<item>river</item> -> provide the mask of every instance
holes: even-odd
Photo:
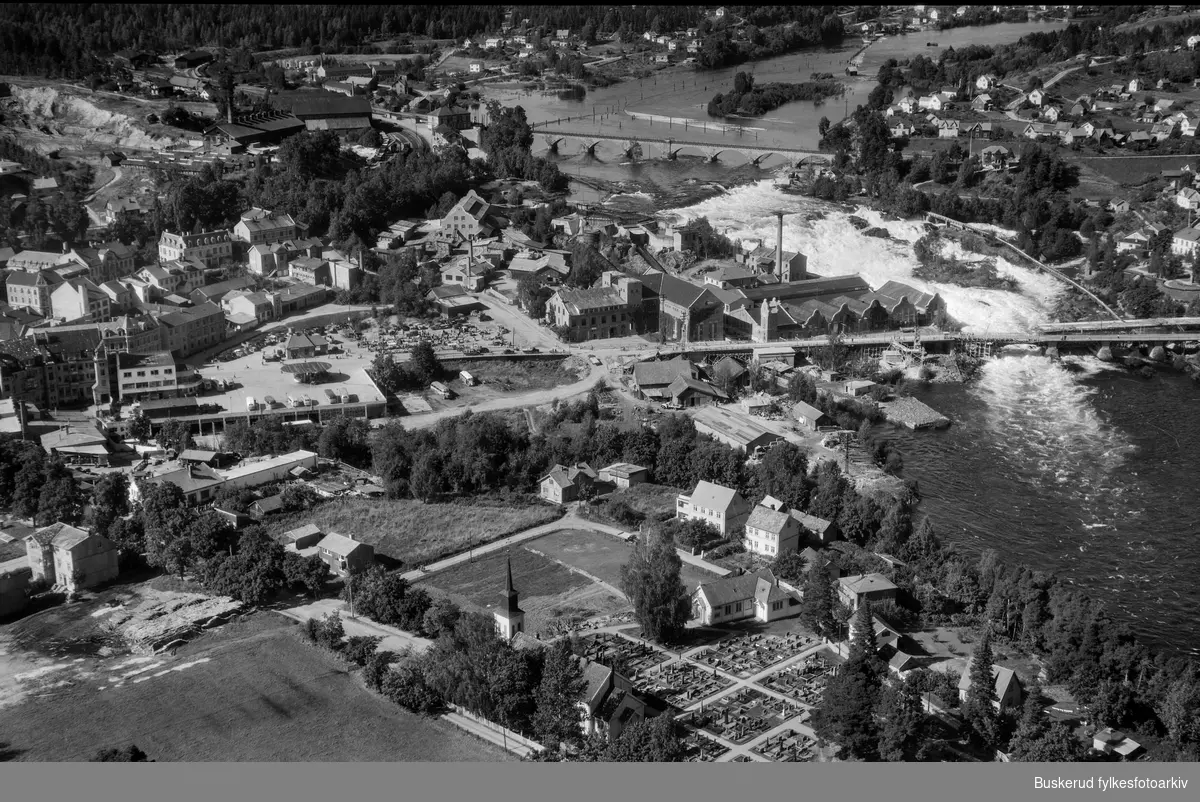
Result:
[[[596,113],[594,119],[574,120],[553,127],[571,132],[654,137],[670,134],[677,138],[721,144],[741,143],[816,150],[819,138],[817,126],[822,115],[835,121],[867,101],[880,66],[889,58],[903,59],[922,54],[935,58],[941,50],[971,44],[994,45],[1012,42],[1029,33],[1066,27],[1062,22],[1010,23],[890,36],[872,43],[862,54],[857,77],[844,75],[849,60],[864,47],[857,36],[850,36],[837,48],[815,48],[714,71],[695,71],[685,67],[669,68],[649,77],[589,91],[582,101],[560,99],[555,92],[529,92],[522,89],[487,87],[483,97],[522,105],[531,124]],[[632,162],[623,156],[617,143],[601,143],[590,156],[580,143],[563,142],[552,157],[569,176],[607,182],[623,182],[631,192],[616,201],[619,207],[648,212],[702,198],[725,186],[752,181],[771,174],[786,163],[782,157],[768,157],[759,167],[748,163],[743,156],[730,152],[721,156],[722,164],[706,164],[700,156],[683,155],[675,162],[656,160]],[[736,71],[752,72],[758,83],[807,81],[813,72],[832,73],[847,89],[845,96],[821,101],[794,101],[757,118],[740,118],[722,132],[721,120],[710,118],[705,108],[715,93],[730,91]],[[573,199],[592,203],[611,199],[611,193],[597,193],[581,183],[574,183]],[[536,136],[534,152],[545,155],[546,143]]]
[[[1108,603],[1115,617],[1131,624],[1143,641],[1171,649],[1200,652],[1200,637],[1189,618],[1200,603],[1200,552],[1194,539],[1200,532],[1200,512],[1182,492],[1200,472],[1200,429],[1192,421],[1198,394],[1196,382],[1166,369],[1150,380],[1089,358],[1067,358],[1061,365],[1043,357],[1007,357],[987,362],[977,382],[964,386],[934,385],[914,395],[952,419],[953,425],[939,432],[913,432],[895,427],[894,436],[905,457],[904,475],[919,480],[923,506],[943,538],[977,548],[990,548],[1032,567],[1056,572]]]

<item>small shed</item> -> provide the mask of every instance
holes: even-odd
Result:
[[[817,408],[804,402],[797,402],[793,408],[793,414],[796,419],[799,426],[809,431],[816,431],[821,427],[829,424],[828,416],[823,412]]]
[[[852,380],[844,382],[844,390],[845,394],[855,397],[860,397],[869,394],[876,385],[875,382],[868,380]]]

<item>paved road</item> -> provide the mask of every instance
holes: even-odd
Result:
[[[1083,68],[1084,65],[1081,65],[1063,70],[1058,73],[1049,80],[1043,84],[1043,89],[1048,89],[1069,74]]]

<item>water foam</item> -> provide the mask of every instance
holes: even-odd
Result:
[[[1040,272],[998,258],[997,271],[1018,280],[1019,291],[970,288],[925,281],[912,277],[918,265],[910,246],[925,233],[922,221],[885,221],[878,212],[860,207],[854,213],[872,225],[885,227],[895,240],[865,236],[848,221],[850,214],[821,201],[786,194],[774,188],[772,179],[737,188],[692,206],[669,211],[686,219],[706,216],[715,229],[737,239],[758,239],[773,245],[777,231],[776,211],[784,211],[784,248],[807,253],[811,272],[827,276],[860,273],[873,288],[893,279],[922,291],[937,292],[945,299],[950,316],[964,324],[964,330],[976,334],[1030,332],[1037,324],[1048,321],[1051,305],[1063,288],[1058,281]],[[951,245],[951,255],[964,255]],[[824,219],[804,219],[817,213]]]
[[[1031,483],[1040,484],[1049,481],[1070,487],[1073,493],[1098,495],[1107,478],[1128,456],[1134,446],[1120,431],[1106,424],[1092,407],[1091,398],[1097,391],[1081,383],[1062,366],[1044,357],[1012,357],[991,360],[982,367],[979,380],[969,391],[987,403],[989,430],[997,446],[1010,453],[1010,462],[1035,468],[1027,474]]]

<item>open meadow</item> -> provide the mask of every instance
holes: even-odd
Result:
[[[479,559],[462,563],[433,575],[420,583],[435,595],[448,597],[463,607],[490,614],[502,601],[505,578],[505,560],[511,558],[514,586],[519,594],[519,603],[526,616],[525,632],[548,635],[555,621],[579,621],[620,612],[629,609],[627,601],[612,589],[570,569],[550,558],[520,547],[510,551],[493,553]]]
[[[380,500],[346,499],[325,504],[305,513],[282,517],[272,525],[272,532],[281,533],[310,523],[318,525],[324,532],[339,532],[371,545],[383,560],[412,565],[424,564],[538,525],[556,520],[563,515],[563,509],[542,504],[508,504],[480,499],[470,504],[425,504],[415,500]]]
[[[79,658],[60,668],[48,666],[18,675],[35,689],[0,715],[0,751],[10,760],[49,761],[87,761],[101,748],[136,744],[154,761],[495,761],[507,759],[502,750],[458,731],[448,723],[411,714],[367,690],[342,661],[299,638],[299,625],[273,612],[259,612],[212,631],[179,648],[175,653],[141,657]]]

